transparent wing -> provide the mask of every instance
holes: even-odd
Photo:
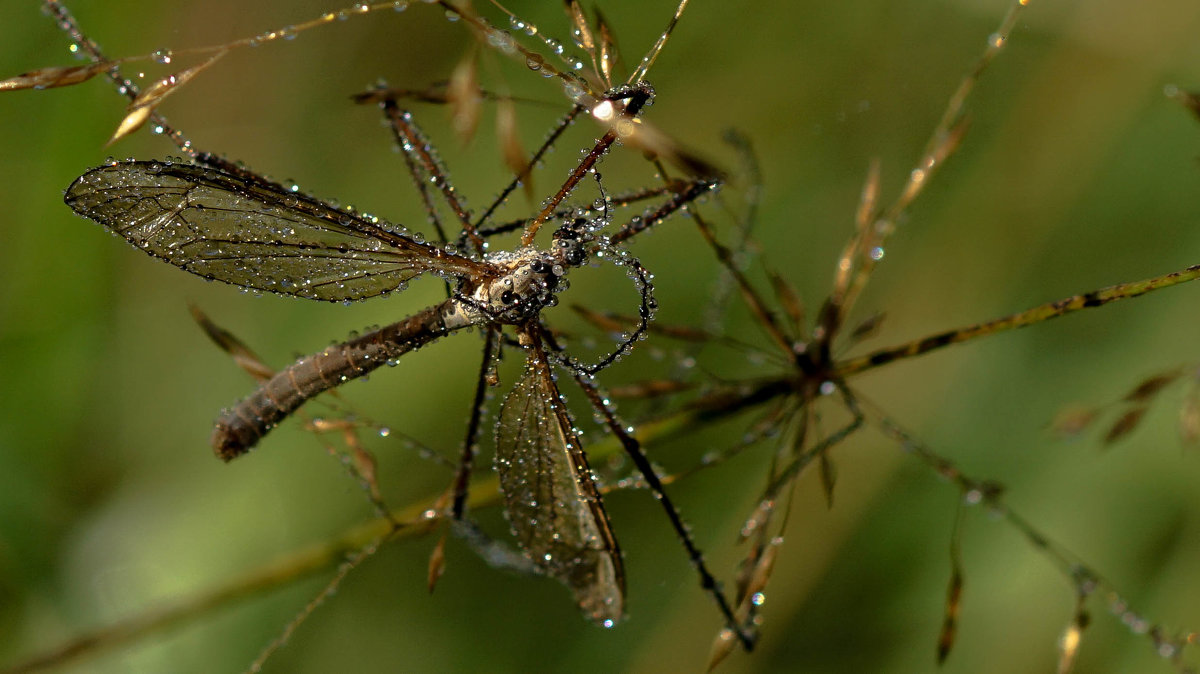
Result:
[[[139,248],[196,275],[258,290],[329,301],[356,300],[402,288],[405,281],[425,272],[462,277],[486,273],[486,266],[391,230],[358,215],[344,212],[260,178],[237,175],[195,165],[152,161],[132,161],[103,166],[85,173],[68,188],[64,201],[78,213],[101,224]]]
[[[582,611],[591,619],[609,626],[622,616],[624,596],[624,578],[620,553],[581,446],[572,431],[571,419],[566,412],[539,344],[531,348],[525,372],[506,398],[498,415],[496,461],[509,522],[522,547],[541,569],[570,587]]]

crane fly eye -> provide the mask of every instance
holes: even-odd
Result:
[[[587,255],[582,245],[575,243],[571,243],[560,241],[559,244],[563,251],[563,259],[566,264],[570,266],[579,266],[587,259]]]

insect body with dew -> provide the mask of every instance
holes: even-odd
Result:
[[[813,349],[825,345],[836,346],[827,332],[829,327],[841,325],[843,311],[828,314],[837,318],[834,322],[822,319],[820,327],[826,331],[824,336],[811,338],[797,331],[790,331],[781,342],[781,352],[787,359],[789,371],[774,378],[775,384],[770,388],[749,389],[749,394],[735,390],[719,400],[717,396],[712,396],[712,408],[704,410],[706,415],[695,423],[705,429],[710,427],[713,416],[720,413],[731,413],[739,409],[747,409],[758,401],[765,399],[779,403],[779,409],[795,418],[803,418],[798,414],[792,414],[795,409],[809,410],[818,395],[825,392],[816,385],[824,382],[818,380],[840,377],[847,378],[882,363],[904,357],[904,354],[915,354],[956,339],[979,333],[987,324],[977,329],[954,331],[955,337],[948,336],[914,342],[897,349],[887,349],[871,352],[866,359],[852,359],[832,358],[830,354],[815,354],[809,357],[796,358],[797,343]],[[800,462],[784,463],[781,469],[771,475],[772,491],[781,491],[778,487],[787,486],[793,476],[798,475],[803,466],[814,467],[821,466],[823,480],[827,472],[832,477],[832,471],[826,471],[825,458],[828,452],[820,451],[830,447],[832,443],[816,443],[833,436],[810,426],[807,438],[810,442],[807,446],[794,445],[795,449],[788,448],[781,442],[779,446],[792,452],[785,457],[794,460],[803,450],[811,461],[805,465]],[[764,546],[758,557],[748,560],[751,573],[746,574],[751,582],[745,583],[748,589],[761,589],[757,582],[762,580],[775,557],[775,545],[775,539],[769,535],[763,537]],[[763,515],[754,519],[759,531],[767,532],[771,530],[769,513],[764,508]],[[757,593],[747,592],[745,599],[747,610],[758,610],[754,598]],[[796,566],[789,557],[787,565],[776,565],[777,569],[794,572]],[[861,255],[865,261],[874,248],[865,246],[855,255]],[[1094,305],[1099,297],[1080,297],[1082,305]],[[862,634],[863,622],[854,622],[855,633]],[[922,162],[919,175],[928,176],[928,167]],[[1015,319],[1007,324],[1014,325],[1024,325],[1029,323]],[[771,610],[778,610],[775,596],[771,598]],[[834,330],[843,338],[848,336],[848,330]],[[815,372],[794,372],[815,366]],[[790,293],[782,292],[780,300],[786,300]],[[772,423],[770,430],[778,429],[780,424]],[[756,94],[755,99],[760,107],[763,102]],[[664,644],[654,643],[656,652]],[[806,390],[799,383],[810,384],[810,388]],[[841,306],[848,306],[852,302],[842,301]],[[828,400],[836,396],[825,395],[823,399]],[[868,225],[875,224],[873,220],[863,222]],[[781,524],[777,516],[773,523]],[[787,302],[783,301],[782,304],[787,311]],[[903,446],[909,447],[911,443],[903,442]],[[846,347],[844,340],[839,346]],[[777,421],[774,417],[766,421]],[[508,412],[515,418],[516,413]],[[530,435],[538,434],[531,430]],[[777,86],[772,89],[784,89]],[[832,478],[828,484],[832,487]]]
[[[552,372],[556,362],[571,371],[604,422],[618,438],[664,506],[707,590],[714,596],[729,627],[749,649],[754,638],[734,622],[733,614],[649,463],[589,379],[631,349],[646,330],[655,309],[649,272],[616,245],[684,208],[717,186],[712,168],[678,150],[637,116],[653,97],[652,88],[641,79],[666,38],[666,32],[625,86],[612,86],[610,42],[587,38],[605,94],[594,93],[583,79],[554,70],[575,90],[576,106],[560,128],[585,109],[610,126],[537,216],[526,221],[520,249],[486,254],[478,230],[495,206],[474,225],[447,185],[435,160],[415,142],[422,135],[385,89],[362,97],[380,102],[416,176],[432,177],[463,228],[461,246],[440,246],[378,219],[325,203],[211,154],[189,151],[195,163],[168,161],[116,161],[83,174],[67,191],[66,201],[77,213],[98,222],[142,250],[194,274],[254,290],[325,301],[348,302],[404,289],[408,281],[425,273],[444,277],[451,289],[446,300],[393,323],[301,359],[264,380],[255,392],[221,414],[212,435],[213,449],[226,462],[246,452],[306,401],[452,332],[477,325],[486,333],[483,370],[490,372],[503,326],[512,326],[527,357],[524,372],[505,399],[497,419],[496,460],[509,521],[522,547],[540,570],[568,585],[586,616],[609,627],[623,616],[625,587],[622,558],[596,484]],[[641,293],[640,323],[613,352],[591,367],[565,355],[541,321],[541,311],[554,304],[568,270],[586,263],[595,252],[628,267]],[[598,235],[609,223],[610,198],[605,194],[589,208],[562,207],[563,202],[589,174],[600,180],[594,165],[618,139],[678,161],[699,177],[674,181],[639,198],[666,194],[667,199],[608,235]],[[454,488],[453,519],[463,517],[466,487],[482,410],[475,404]],[[533,247],[534,237],[542,223],[561,220],[548,251]],[[568,4],[577,26],[587,27],[576,5]],[[488,28],[475,16],[460,12],[478,28]]]
[[[546,352],[541,348],[539,312],[554,303],[555,292],[567,270],[585,263],[600,222],[574,216],[557,229],[549,251],[530,248],[494,253],[478,261],[418,240],[391,227],[339,210],[250,174],[163,161],[131,161],[102,166],[81,176],[67,191],[66,201],[76,212],[104,225],[142,250],[198,275],[252,289],[330,301],[352,301],[400,289],[408,280],[427,272],[458,280],[457,288],[448,299],[395,323],[301,359],[278,373],[218,418],[211,441],[218,456],[227,461],[245,453],[282,420],[309,399],[344,382],[359,377],[435,339],[470,326],[516,326],[520,343],[528,352],[526,371],[502,409],[498,437],[499,462],[512,520],[533,560],[572,587],[585,613],[600,622],[614,623],[622,614],[624,583],[619,553],[585,459],[552,378]],[[550,488],[523,493],[520,487],[550,476]],[[554,531],[541,535],[535,522],[546,522]]]

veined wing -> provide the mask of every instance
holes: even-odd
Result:
[[[541,569],[570,587],[582,611],[592,620],[609,626],[621,618],[624,599],[624,572],[619,550],[582,449],[572,430],[572,423],[556,387],[539,340],[521,334],[523,344],[531,341],[525,372],[503,402],[497,427],[496,461],[509,522],[523,549]]]
[[[330,301],[354,300],[378,295],[401,288],[406,281],[425,272],[454,276],[486,274],[487,266],[394,231],[355,214],[343,212],[308,196],[290,192],[274,184],[195,165],[153,161],[131,161],[102,166],[85,173],[68,188],[64,201],[76,212],[105,226],[142,250],[194,274],[251,289]]]

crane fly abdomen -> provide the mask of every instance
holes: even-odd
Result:
[[[215,423],[211,444],[217,456],[227,462],[247,452],[273,428],[308,400],[345,382],[365,375],[386,363],[453,331],[471,325],[478,320],[478,313],[458,300],[452,298],[399,321],[346,342],[333,345],[320,352],[302,358],[265,381],[251,394],[223,412]]]
[[[498,255],[486,268],[494,274],[492,278],[483,279],[472,289],[393,324],[303,358],[262,383],[253,393],[222,413],[215,425],[211,443],[217,455],[226,462],[245,453],[273,428],[308,400],[345,382],[365,375],[387,362],[455,330],[484,322],[511,323],[524,320],[552,302],[561,270],[556,270],[552,260],[532,250],[512,255]]]

